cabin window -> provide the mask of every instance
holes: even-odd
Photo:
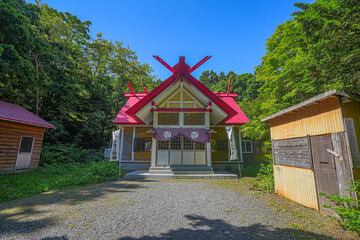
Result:
[[[151,139],[139,138],[135,138],[134,143],[134,152],[147,152],[151,151],[151,147],[152,141]]]
[[[245,153],[251,153],[253,152],[252,145],[252,141],[250,140],[242,140],[242,152]]]
[[[179,125],[179,113],[158,113],[158,125]]]
[[[184,125],[205,125],[205,113],[184,113]]]
[[[33,140],[33,138],[26,137],[22,137],[21,140],[19,153],[24,153],[31,154],[32,150]]]

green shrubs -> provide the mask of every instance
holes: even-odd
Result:
[[[103,182],[112,179],[118,179],[118,163],[106,161],[104,162],[79,163],[63,164],[56,164],[41,166],[39,169],[29,172],[10,175],[5,175],[0,177],[0,202],[22,197],[24,197],[52,190],[59,189],[70,188]]]
[[[333,206],[324,204],[323,207],[329,208],[334,210],[339,215],[341,219],[339,221],[342,226],[350,230],[356,231],[360,235],[360,201],[352,197],[344,196],[346,197],[341,197],[337,194],[332,194],[325,197],[329,199],[337,206]],[[349,191],[355,191],[360,198],[360,181],[357,181],[349,183],[353,185],[354,189],[349,189]],[[327,195],[325,194],[320,192],[320,195]]]
[[[244,165],[243,174],[245,176],[249,177],[253,177],[253,179],[248,180],[254,185],[252,186],[256,189],[261,189],[263,190],[267,189],[266,177],[268,179],[269,189],[269,190],[274,190],[274,186],[273,163],[271,159],[257,159],[253,161]]]
[[[40,161],[40,165],[53,164],[74,163],[76,162],[81,163],[94,161],[98,161],[103,159],[103,149],[81,149],[75,145],[65,144],[59,144],[55,145],[44,145],[42,151]]]

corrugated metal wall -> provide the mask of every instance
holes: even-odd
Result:
[[[344,131],[344,129],[339,101],[337,98],[329,98],[317,104],[309,106],[305,109],[300,110],[278,118],[270,120],[271,132],[271,136],[273,140],[285,139],[292,138],[304,137],[308,135],[319,135],[324,134]]]
[[[287,198],[310,208],[319,209],[316,191],[314,174],[312,170],[308,169],[304,169],[286,166],[274,165],[275,188],[275,192]]]

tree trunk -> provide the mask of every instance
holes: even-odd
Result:
[[[34,55],[34,56],[36,72],[36,115],[39,116],[39,100],[40,102],[39,97],[39,66],[40,64],[38,60],[39,55],[38,54]]]

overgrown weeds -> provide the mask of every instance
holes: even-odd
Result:
[[[270,157],[266,158],[268,159],[257,159],[249,163],[246,163],[243,170],[243,175],[251,178],[247,181],[253,184],[253,189],[262,190],[266,190],[267,188],[267,182],[268,180],[269,190],[273,190],[274,188],[273,162],[272,161]]]
[[[349,197],[347,196],[341,197],[337,194],[332,194],[325,197],[329,199],[335,204],[335,206],[324,204],[323,207],[329,208],[334,210],[340,217],[339,223],[347,229],[355,231],[360,235],[360,200],[353,197]],[[357,196],[360,196],[360,181],[353,181],[348,184],[354,188],[347,190],[350,191],[356,192]],[[319,195],[325,195],[327,194],[321,193]]]
[[[57,189],[72,188],[79,186],[81,186],[98,183],[113,179],[119,179],[118,163],[106,161],[102,163],[103,162],[93,162],[87,163],[76,163],[58,164],[44,165],[33,171],[29,172],[0,176],[0,202],[18,198],[25,197],[44,192]]]
[[[82,163],[96,161],[103,158],[103,149],[83,149],[73,144],[66,144],[46,145],[46,143],[43,147],[40,160],[40,165],[53,164],[61,164],[66,163],[64,164],[75,163]]]

